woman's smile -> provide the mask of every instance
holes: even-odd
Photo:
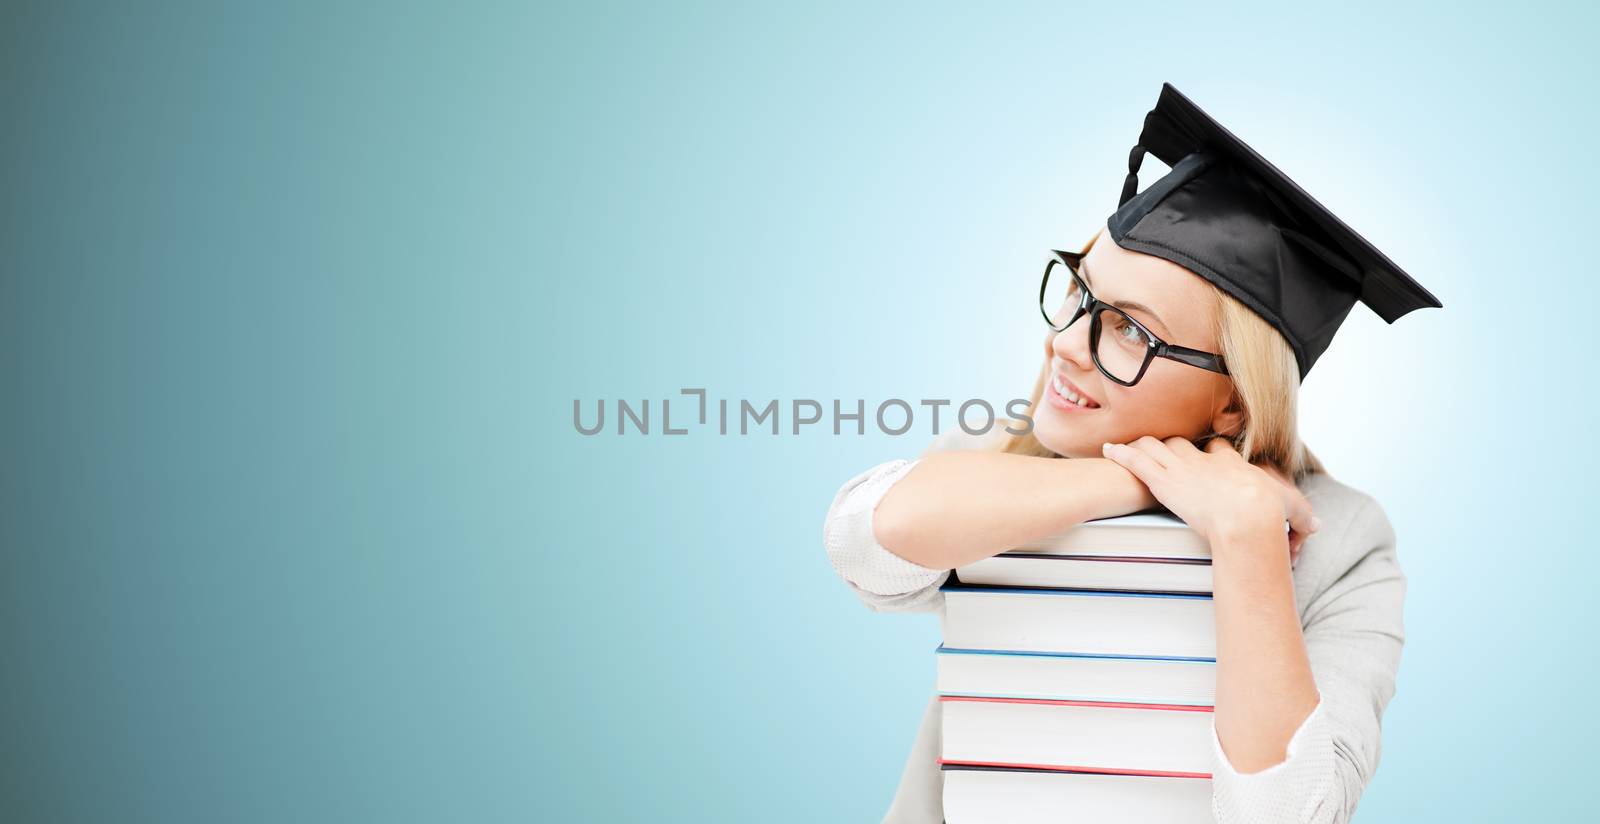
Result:
[[[1058,372],[1054,372],[1048,386],[1047,397],[1051,404],[1056,407],[1067,411],[1080,412],[1092,411],[1099,408],[1099,404],[1095,402]]]

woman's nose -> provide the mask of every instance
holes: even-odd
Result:
[[[1064,329],[1055,333],[1052,339],[1050,348],[1057,357],[1063,360],[1071,361],[1085,370],[1092,368],[1088,343],[1090,320],[1086,314],[1075,320]]]

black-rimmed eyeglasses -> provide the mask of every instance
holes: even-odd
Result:
[[[1090,315],[1089,343],[1093,359],[1099,371],[1114,382],[1126,386],[1133,386],[1141,379],[1155,358],[1166,358],[1225,375],[1228,373],[1222,356],[1165,342],[1138,321],[1119,308],[1101,301],[1091,293],[1079,274],[1083,254],[1051,250],[1055,257],[1047,263],[1040,289],[1040,310],[1049,326],[1058,332],[1064,330],[1086,313]],[[1102,328],[1111,330],[1111,335],[1102,336]]]

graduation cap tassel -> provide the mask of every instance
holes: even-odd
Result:
[[[1145,147],[1140,143],[1136,143],[1132,148],[1129,158],[1129,172],[1125,179],[1119,202],[1119,207],[1133,197],[1136,192],[1138,183],[1137,175],[1146,151]]]

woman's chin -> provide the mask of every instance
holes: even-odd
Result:
[[[1063,421],[1047,413],[1048,417],[1040,416],[1035,421],[1034,435],[1041,445],[1055,453],[1067,457],[1083,457],[1090,454],[1084,443],[1084,433],[1080,427],[1075,426],[1069,421]],[[1098,446],[1093,453],[1098,454]]]

